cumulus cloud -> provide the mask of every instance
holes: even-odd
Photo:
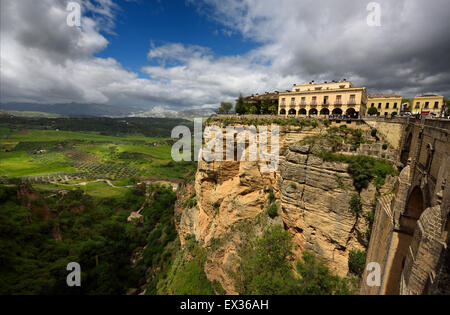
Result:
[[[189,2],[203,15],[218,22],[226,34],[240,34],[247,39],[259,43],[258,47],[244,55],[228,56],[217,56],[210,48],[178,43],[168,43],[157,46],[151,43],[147,55],[150,64],[141,69],[149,78],[142,78],[126,69],[114,58],[99,58],[94,55],[105,49],[109,43],[101,32],[114,33],[115,16],[120,7],[112,0],[82,0],[83,10],[82,27],[69,28],[66,23],[66,0],[1,0],[1,75],[0,102],[35,102],[50,103],[81,102],[123,105],[161,106],[174,109],[182,107],[206,107],[234,99],[241,93],[262,93],[266,91],[287,89],[294,83],[346,78],[369,88],[371,92],[394,92],[409,96],[422,92],[436,92],[450,96],[450,38],[447,34],[450,24],[450,3],[446,0],[423,1],[419,0],[379,0],[382,8],[382,27],[369,27],[366,22],[366,2],[358,0],[335,1],[331,0],[202,0]]]
[[[414,0],[383,0],[377,1],[381,6],[381,27],[370,27],[367,23],[367,6],[370,1],[352,0],[339,1],[329,0],[282,0],[278,1],[262,0],[205,0],[191,2],[198,7],[199,12],[214,19],[235,32],[241,33],[245,37],[264,44],[252,54],[268,57],[272,62],[271,71],[275,71],[282,76],[296,76],[306,81],[312,80],[316,81],[347,78],[376,91],[397,92],[407,94],[413,94],[425,91],[435,91],[449,95],[450,87],[450,38],[447,34],[450,27],[450,3],[445,0],[428,1]]]

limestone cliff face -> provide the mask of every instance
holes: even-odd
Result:
[[[184,196],[196,196],[197,206],[188,209],[182,205],[184,201],[179,202],[178,211],[180,216],[178,229],[182,243],[187,235],[194,235],[202,246],[209,249],[205,270],[209,279],[219,281],[229,294],[235,293],[232,280],[228,275],[227,270],[232,269],[238,245],[253,226],[246,230],[241,228],[247,222],[256,222],[261,214],[265,213],[269,203],[269,193],[272,189],[276,195],[280,216],[274,220],[269,220],[266,224],[282,224],[292,233],[296,256],[300,258],[302,250],[307,249],[326,259],[331,267],[338,275],[345,276],[348,271],[348,257],[350,249],[363,249],[366,244],[365,234],[368,226],[365,214],[375,209],[377,189],[372,185],[361,194],[363,202],[363,213],[356,215],[349,210],[349,201],[355,192],[352,179],[347,172],[347,165],[342,163],[328,163],[311,154],[309,146],[299,146],[298,142],[308,136],[323,132],[322,128],[281,127],[280,148],[282,154],[278,171],[273,173],[261,173],[259,163],[245,162],[199,162],[195,183],[185,188]],[[388,179],[385,190],[389,189],[393,181]],[[264,229],[260,225],[256,234]]]

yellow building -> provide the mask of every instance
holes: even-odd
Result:
[[[345,80],[337,82],[336,81],[319,84],[312,82],[299,85],[295,85],[291,91],[279,93],[279,115],[300,117],[313,116],[318,116],[327,117],[332,114],[337,116],[347,115],[353,118],[364,116],[366,115],[367,93],[365,87],[354,87],[352,83]]]
[[[390,116],[395,113],[396,114],[400,114],[401,110],[402,102],[402,97],[398,95],[392,94],[378,94],[374,95],[369,95],[368,97],[367,110],[371,107],[376,107],[381,116]]]
[[[426,115],[433,114],[439,115],[442,111],[444,106],[444,96],[440,96],[431,94],[426,95],[418,96],[411,99],[409,104],[408,111],[414,114],[422,114]]]

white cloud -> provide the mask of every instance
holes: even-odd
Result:
[[[144,79],[126,69],[114,59],[94,57],[96,53],[106,48],[109,43],[100,31],[114,32],[115,12],[121,9],[111,0],[84,0],[83,9],[91,14],[83,16],[81,29],[66,26],[66,0],[1,0],[1,102],[41,102],[54,103],[73,102],[106,103],[121,105],[163,106],[167,108],[204,107],[235,99],[241,93],[261,93],[289,88],[293,82],[328,80],[346,78],[367,86],[374,92],[398,92],[408,96],[424,91],[435,91],[449,95],[450,85],[450,59],[448,55],[450,39],[447,33],[450,26],[450,3],[445,0],[424,1],[418,0],[382,0],[382,26],[377,28],[366,25],[366,2],[358,0],[337,1],[289,0],[204,0],[195,2],[199,12],[221,24],[220,32],[227,34],[241,33],[247,39],[258,42],[260,46],[244,55],[227,57],[216,56],[210,48],[171,42],[157,47],[152,43],[147,54],[150,63],[141,70],[150,77]]]

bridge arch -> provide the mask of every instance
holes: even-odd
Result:
[[[401,215],[399,221],[399,229],[396,234],[397,238],[397,244],[388,279],[386,290],[386,294],[391,295],[395,295],[399,294],[400,288],[401,278],[405,265],[406,259],[409,253],[409,249],[413,239],[413,237],[417,227],[417,223],[425,209],[424,194],[422,190],[419,186],[416,186],[409,195],[404,214]]]

